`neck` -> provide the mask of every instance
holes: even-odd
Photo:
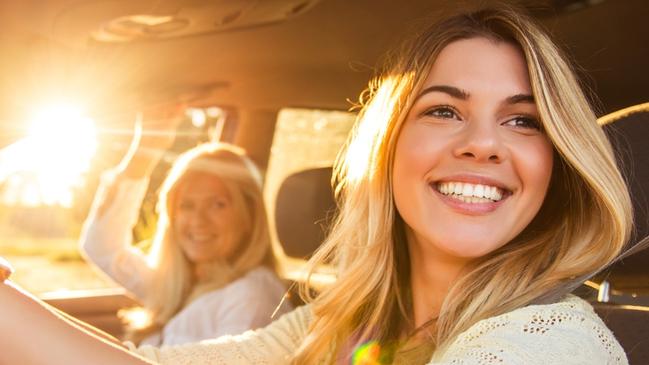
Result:
[[[217,287],[225,285],[233,280],[237,277],[236,273],[233,269],[230,264],[223,260],[213,260],[215,261],[199,262],[193,262],[192,267],[194,285],[199,285],[208,284],[211,286],[217,286]]]
[[[211,272],[210,264],[202,263],[195,263],[193,266],[194,281],[196,284],[200,284],[210,280],[211,274],[210,276]]]
[[[410,269],[414,326],[417,328],[438,317],[442,305],[450,289],[467,263],[467,259],[459,258],[437,250],[434,244],[418,241],[414,234],[408,231],[407,236],[411,268]]]

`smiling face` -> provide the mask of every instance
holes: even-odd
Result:
[[[207,263],[217,260],[225,260],[231,257],[242,240],[243,236],[240,217],[233,205],[231,195],[223,182],[217,177],[211,174],[200,172],[194,172],[185,176],[179,186],[173,205],[173,227],[176,240],[187,258],[194,264]]]
[[[464,262],[487,254],[509,242],[529,224],[541,207],[549,185],[553,162],[553,149],[549,140],[541,130],[536,107],[533,100],[525,61],[520,51],[509,43],[492,41],[485,38],[472,38],[451,43],[442,50],[435,62],[401,129],[394,156],[393,181],[394,200],[398,211],[406,224],[406,232],[411,251]]]

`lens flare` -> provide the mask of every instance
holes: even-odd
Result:
[[[352,357],[352,365],[381,365],[380,360],[379,362],[380,356],[381,348],[377,341],[370,341],[357,347],[354,351]]]

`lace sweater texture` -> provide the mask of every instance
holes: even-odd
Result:
[[[629,364],[624,351],[613,335],[587,302],[575,296],[568,296],[560,302],[547,305],[532,305],[480,321],[458,336],[443,353],[436,352],[427,365],[480,365],[503,364],[537,364],[541,365],[560,364]],[[194,344],[157,348],[146,346],[133,350],[156,363],[166,365],[215,365],[228,364],[255,365],[290,364],[290,358],[307,334],[312,315],[308,305],[290,312],[265,328],[235,336],[227,336]]]

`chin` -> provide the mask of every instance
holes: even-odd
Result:
[[[469,240],[455,241],[456,244],[452,244],[451,246],[443,248],[449,255],[463,259],[476,259],[487,255],[496,250],[504,245],[499,243],[485,244],[484,240],[479,239]]]

